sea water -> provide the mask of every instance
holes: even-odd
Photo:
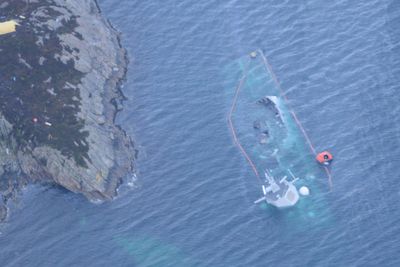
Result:
[[[399,175],[400,148],[399,144],[400,8],[398,1],[254,1],[173,1],[100,0],[103,13],[122,33],[122,39],[131,59],[124,92],[128,99],[116,120],[134,138],[139,149],[137,186],[133,189],[122,188],[120,196],[115,201],[99,205],[90,204],[82,197],[58,188],[28,187],[13,207],[9,222],[1,227],[0,244],[0,266],[307,266],[399,266],[398,246],[400,233],[398,225]],[[319,194],[332,220],[318,227],[296,228],[282,222],[285,215],[278,211],[252,204],[260,193],[259,187],[249,178],[252,174],[246,162],[234,144],[227,126],[224,91],[231,84],[221,72],[222,66],[260,47],[268,58],[292,107],[318,150],[329,149],[335,158],[332,168],[333,189],[321,188]]]
[[[261,50],[256,50],[228,64],[223,70],[227,80],[232,79],[238,81],[235,86],[226,88],[226,97],[228,104],[227,118],[232,137],[239,150],[248,163],[248,168],[255,172],[244,177],[258,186],[261,192],[261,186],[265,184],[265,172],[278,182],[285,177],[289,181],[296,179],[296,187],[306,186],[313,192],[312,196],[302,197],[295,207],[278,211],[282,219],[279,223],[288,227],[287,233],[295,234],[292,230],[306,231],[308,227],[314,230],[332,220],[329,210],[320,191],[327,190],[331,177],[329,169],[318,165],[314,158],[314,148],[312,143],[308,144],[308,137],[302,133],[303,128],[300,122],[295,120],[295,114],[288,105],[288,101],[281,88],[279,83],[264,54]],[[270,207],[270,212],[275,211]],[[266,205],[262,202],[261,207]],[[237,69],[242,70],[238,73]]]

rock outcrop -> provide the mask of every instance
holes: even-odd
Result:
[[[114,122],[114,117],[120,106],[123,97],[118,88],[125,75],[127,62],[125,50],[120,46],[118,34],[101,15],[95,0],[5,0],[0,3],[0,21],[13,19],[19,23],[16,32],[0,36],[0,192],[4,204],[23,186],[31,182],[43,182],[61,185],[70,191],[83,194],[92,201],[112,199],[123,178],[133,172],[134,150],[131,140]],[[0,206],[0,221],[4,216],[5,208]]]

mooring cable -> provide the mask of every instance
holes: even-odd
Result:
[[[296,123],[299,127],[303,134],[307,142],[312,153],[316,156],[317,154],[316,150],[306,132],[300,121],[291,107],[288,99],[280,84],[280,83],[275,74],[272,68],[262,50],[259,49],[258,51],[261,56],[263,60],[264,66],[266,69],[266,71],[270,73],[276,85],[279,90],[281,95],[285,102]],[[330,187],[331,190],[333,186],[332,181],[332,176],[330,170],[325,166],[323,166],[328,178],[328,182]]]
[[[236,105],[239,93],[247,77],[247,70],[249,63],[249,61],[244,68],[242,77],[239,82],[238,86],[236,88],[234,97],[228,117],[228,121],[232,134],[235,143],[250,165],[253,171],[261,184],[263,184],[263,182],[259,174],[255,165],[251,159],[250,157],[242,146],[237,136],[232,120],[232,115],[236,108]]]

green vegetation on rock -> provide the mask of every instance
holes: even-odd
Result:
[[[87,167],[86,160],[90,161],[88,154],[87,131],[84,131],[84,120],[76,116],[80,110],[80,95],[78,85],[85,74],[75,69],[73,57],[61,60],[61,56],[66,52],[71,55],[73,50],[67,46],[63,46],[59,36],[67,33],[72,34],[81,40],[82,36],[74,31],[77,26],[76,17],[72,16],[68,21],[54,8],[55,4],[49,5],[49,1],[40,1],[28,4],[21,0],[13,0],[11,5],[2,8],[2,14],[6,15],[6,19],[14,19],[21,15],[25,16],[27,20],[23,20],[15,33],[0,36],[0,110],[5,119],[13,125],[12,135],[16,140],[20,150],[31,150],[36,147],[46,145],[58,150],[65,156],[73,158],[79,166]],[[28,19],[32,11],[37,13],[39,9],[42,14],[43,21],[53,20],[61,25],[55,29],[49,29],[47,24]]]

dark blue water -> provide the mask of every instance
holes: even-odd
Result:
[[[15,206],[8,224],[1,228],[0,266],[297,266],[400,266],[399,185],[400,73],[400,3],[396,1],[373,0],[369,1],[160,1],[100,0],[104,13],[123,34],[123,43],[132,57],[124,91],[129,100],[117,120],[133,136],[140,148],[138,186],[134,189],[123,188],[118,199],[110,203],[96,205],[89,203],[82,197],[59,189],[36,187],[27,188]],[[268,57],[292,105],[318,150],[328,148],[335,156],[332,192],[326,185],[318,192],[326,212],[316,217],[312,227],[298,226],[295,221],[284,221],[284,213],[253,205],[260,192],[251,170],[234,144],[227,126],[225,93],[235,82],[235,77],[224,76],[221,70],[231,62],[257,48],[261,48]]]

